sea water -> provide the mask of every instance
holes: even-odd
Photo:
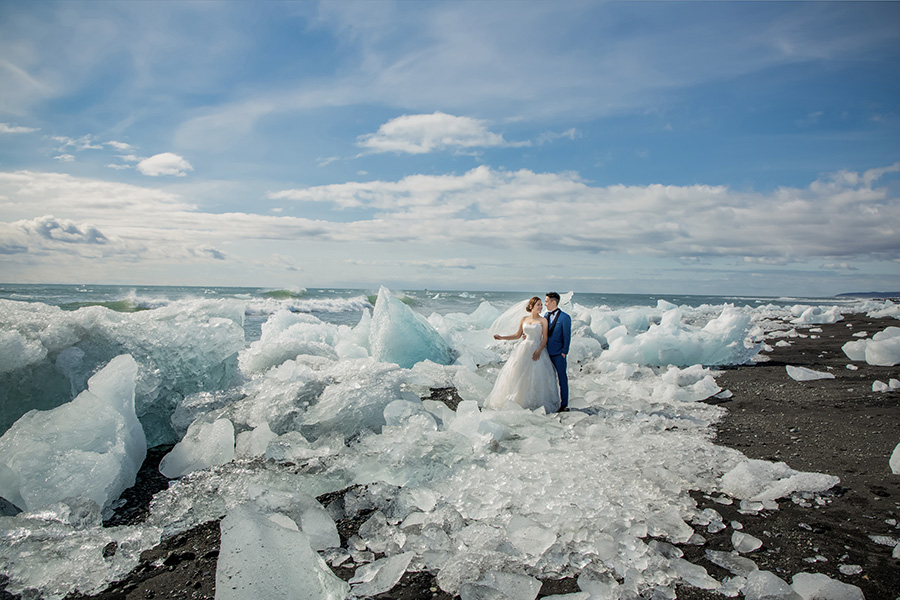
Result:
[[[699,490],[754,511],[773,507],[778,498],[819,493],[838,483],[832,475],[798,472],[786,464],[752,460],[711,443],[711,429],[724,410],[701,400],[729,393],[716,385],[714,367],[763,360],[769,340],[801,335],[795,329],[839,320],[846,311],[899,316],[893,302],[804,298],[754,298],[563,293],[562,308],[574,318],[569,363],[572,412],[555,416],[520,410],[485,411],[481,407],[513,343],[493,341],[492,332],[512,333],[532,292],[469,291],[2,285],[0,291],[0,442],[0,494],[19,505],[0,518],[0,560],[15,592],[35,587],[46,598],[61,597],[74,588],[92,593],[133,567],[140,553],[162,537],[226,515],[227,531],[259,531],[258,557],[245,564],[223,552],[219,570],[251,583],[294,568],[278,548],[302,540],[331,563],[357,565],[350,594],[375,594],[390,588],[406,570],[432,570],[444,590],[465,595],[508,585],[527,591],[538,578],[577,577],[581,588],[612,597],[631,597],[651,590],[667,598],[678,581],[710,589],[738,590],[752,583],[744,573],[719,582],[679,556],[676,544],[700,543],[691,525],[727,529],[720,516],[698,510],[688,491]],[[110,529],[100,526],[147,447],[178,442],[162,466],[172,485],[154,498],[149,519],[144,524]],[[334,519],[357,517],[368,516],[348,549],[334,547]],[[428,398],[433,388],[454,387],[463,401],[454,409]],[[45,464],[82,465],[66,470],[65,484],[48,489]],[[312,498],[342,490],[342,501],[322,508]],[[304,581],[324,581],[320,571],[290,574]],[[105,433],[103,439],[78,434],[90,427]],[[57,444],[43,444],[46,431],[56,431]],[[103,552],[114,541],[119,549],[112,558]],[[135,436],[133,426],[137,418],[146,436]]]

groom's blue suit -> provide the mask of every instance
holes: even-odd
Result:
[[[546,348],[550,358],[556,370],[559,382],[561,401],[561,409],[567,408],[568,402],[568,385],[566,356],[569,352],[569,348],[571,336],[571,319],[569,315],[557,309],[554,314],[548,311],[545,315],[549,323],[549,333]]]

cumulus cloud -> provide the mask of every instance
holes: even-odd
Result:
[[[182,157],[173,153],[168,152],[158,154],[142,160],[137,165],[137,169],[143,174],[149,176],[171,175],[180,177],[185,176],[187,172],[193,170],[192,165]]]
[[[13,126],[6,123],[0,123],[0,134],[15,134],[30,133],[38,131],[38,129],[29,127],[19,126]]]
[[[402,115],[380,126],[378,132],[360,137],[356,145],[377,153],[388,152],[423,154],[435,151],[505,146],[527,146],[528,142],[506,142],[503,136],[489,131],[486,122],[468,117],[461,117],[439,112],[431,114]]]

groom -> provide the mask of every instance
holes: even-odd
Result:
[[[546,347],[550,358],[556,370],[560,389],[561,403],[559,411],[564,412],[568,411],[568,388],[567,365],[566,357],[569,351],[571,332],[571,319],[569,315],[561,311],[558,307],[560,296],[557,292],[548,292],[545,298],[545,305],[548,311],[544,316],[548,319],[548,339]]]

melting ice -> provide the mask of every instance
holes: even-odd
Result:
[[[274,310],[254,343],[244,344],[240,310],[227,303],[195,303],[122,316],[96,307],[66,313],[8,303],[0,344],[22,350],[12,359],[4,352],[3,373],[39,375],[59,371],[51,385],[66,388],[75,400],[22,419],[0,439],[0,444],[26,448],[27,460],[11,461],[3,451],[0,482],[14,482],[1,493],[26,513],[0,518],[0,553],[13,593],[34,587],[47,598],[60,598],[74,589],[93,593],[134,566],[140,553],[163,537],[224,516],[217,584],[224,599],[265,584],[274,598],[290,587],[322,598],[373,595],[391,588],[407,570],[431,570],[444,590],[472,599],[514,589],[519,598],[533,597],[542,578],[576,577],[582,590],[596,597],[630,597],[649,591],[670,598],[677,582],[744,596],[791,587],[777,576],[754,569],[755,541],[710,509],[700,511],[688,492],[694,490],[737,499],[747,511],[776,507],[775,499],[819,493],[838,483],[833,476],[795,471],[786,464],[746,459],[740,452],[712,444],[712,427],[725,410],[699,401],[721,393],[711,366],[753,361],[767,339],[780,335],[774,318],[812,323],[838,320],[840,311],[730,306],[679,307],[663,301],[650,308],[583,307],[568,293],[562,305],[574,318],[570,360],[571,412],[557,415],[521,410],[485,411],[480,408],[511,345],[495,343],[490,334],[516,320],[521,308],[502,311],[484,302],[472,314],[419,315],[382,287],[373,311],[365,310],[356,327],[328,324],[309,314]],[[147,522],[130,527],[100,528],[100,507],[111,505],[144,457],[135,411],[150,442],[179,441],[160,467],[172,485],[154,498]],[[736,556],[712,555],[736,576],[720,582],[683,557],[675,544],[702,543],[691,524],[719,531],[732,527]],[[46,506],[37,507],[26,489],[50,460],[84,460],[87,451],[101,456],[114,484],[99,486],[99,475],[74,467]],[[84,424],[83,397],[108,407],[97,422],[109,449],[84,448],[74,434],[56,449],[17,441],[36,439],[42,429]],[[364,517],[359,534],[341,549],[334,520]],[[463,400],[456,409],[427,398],[432,388],[453,386]],[[357,568],[348,584],[333,578],[321,560]],[[323,507],[314,498],[336,492],[335,500]],[[119,550],[110,561],[102,555],[112,542]],[[114,359],[113,349],[143,350]],[[126,410],[135,394],[139,410]]]

